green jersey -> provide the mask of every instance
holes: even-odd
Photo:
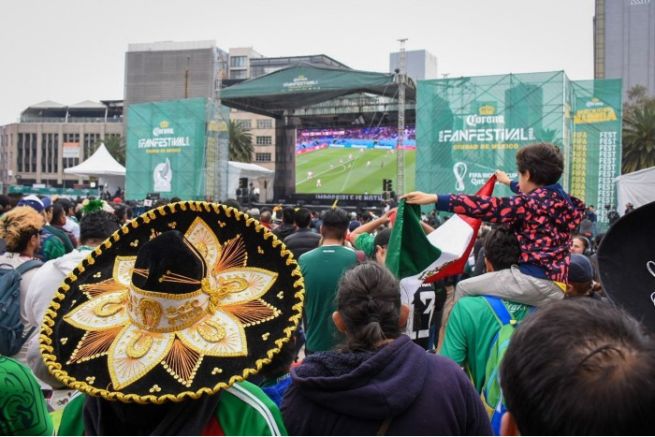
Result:
[[[0,435],[54,435],[54,430],[41,389],[32,373],[27,367],[15,360],[4,356],[0,356]]]
[[[300,267],[304,277],[305,288],[304,317],[305,325],[306,347],[310,352],[328,351],[341,342],[343,338],[337,331],[332,320],[332,314],[336,309],[335,299],[339,282],[344,272],[357,264],[357,257],[355,251],[345,246],[330,245],[328,246],[321,246],[302,255],[299,259]]]
[[[214,413],[214,417],[224,435],[278,436],[287,434],[279,408],[266,395],[260,388],[249,382],[244,381],[235,384],[229,388],[221,391],[218,406]],[[80,395],[66,404],[57,435],[71,435],[80,436],[85,435],[84,424],[84,407],[85,395]]]
[[[448,357],[467,369],[478,392],[481,392],[485,382],[485,370],[493,340],[500,330],[500,324],[484,297],[480,296],[462,297],[454,306],[448,319],[443,343],[440,354]],[[506,307],[515,320],[522,320],[528,313],[529,306],[502,300]]]

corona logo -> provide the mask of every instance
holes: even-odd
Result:
[[[479,115],[484,116],[490,116],[495,114],[496,112],[496,108],[492,105],[488,104],[486,105],[480,106],[479,111]]]
[[[174,129],[168,126],[170,126],[170,125],[168,121],[164,120],[159,123],[159,127],[155,127],[152,132],[155,137],[157,137],[161,135],[173,135],[174,133]]]
[[[599,99],[595,97],[593,97],[587,102],[585,106],[588,108],[602,107],[605,106],[604,102]]]

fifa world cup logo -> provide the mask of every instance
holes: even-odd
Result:
[[[456,180],[455,191],[464,191],[465,187],[464,178],[467,172],[467,165],[463,162],[456,162],[453,168],[453,172]]]

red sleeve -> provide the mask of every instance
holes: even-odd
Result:
[[[525,200],[523,196],[503,197],[497,197],[466,195],[450,195],[449,209],[453,212],[482,220],[483,221],[495,223],[511,223],[523,217],[525,213]]]

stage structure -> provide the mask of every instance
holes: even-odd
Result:
[[[126,199],[138,200],[150,197],[170,198],[177,197],[185,200],[204,199],[218,200],[227,198],[227,108],[217,106],[214,100],[202,98],[188,99],[129,105],[127,114]]]
[[[226,106],[275,118],[276,134],[274,196],[280,201],[290,201],[296,199],[295,150],[297,129],[328,128],[341,128],[397,125],[398,111],[398,83],[396,75],[391,74],[312,66],[304,64],[290,67],[221,90],[221,102]],[[331,202],[335,198],[347,201],[357,201],[364,200],[377,201],[379,196],[368,196],[350,193],[325,193],[320,199]],[[413,125],[414,120],[413,106],[415,99],[415,86],[409,80],[405,87],[407,103],[406,124]]]
[[[596,206],[600,223],[607,223],[605,205],[616,205],[616,193],[613,179],[621,173],[621,135],[622,113],[621,80],[570,81],[562,71],[558,72],[472,77],[466,77],[419,81],[416,108],[416,185],[419,190],[438,193],[462,192],[474,194],[496,169],[503,169],[516,178],[515,154],[519,148],[537,142],[550,142],[560,146],[565,158],[565,168],[561,183],[565,189],[588,204]],[[494,195],[511,195],[509,188],[502,186],[496,188]]]

